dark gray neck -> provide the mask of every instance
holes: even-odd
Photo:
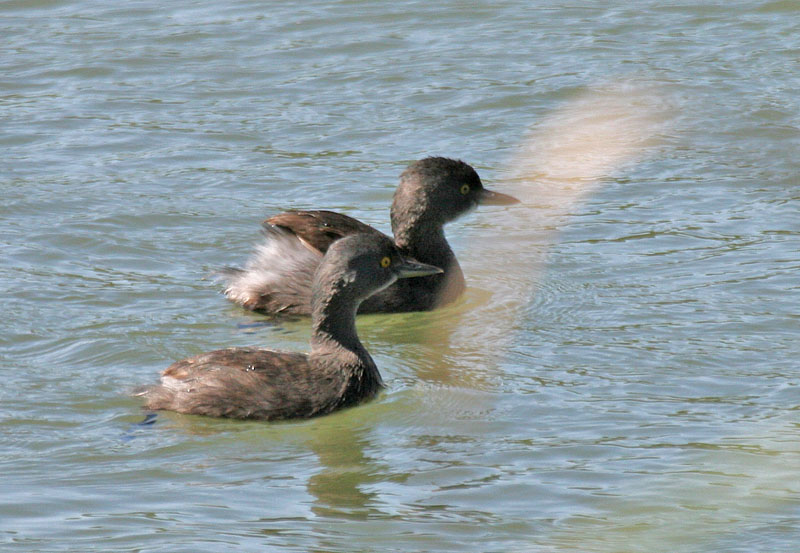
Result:
[[[355,314],[358,302],[350,298],[342,299],[336,297],[316,298],[312,298],[312,334],[311,341],[312,349],[334,347],[354,351],[359,351],[364,349],[357,335],[355,324]]]
[[[312,299],[312,331],[310,360],[319,368],[321,376],[343,378],[346,389],[342,392],[348,397],[352,394],[360,396],[366,393],[373,393],[382,386],[382,379],[375,363],[358,338],[355,323],[355,313],[360,302],[346,296],[334,295],[322,298],[316,297]]]
[[[403,253],[412,257],[421,262],[431,264],[443,269],[445,273],[411,279],[407,285],[412,288],[428,290],[432,297],[433,307],[450,303],[460,296],[466,287],[463,272],[456,258],[445,237],[443,225],[439,223],[427,223],[423,220],[410,218],[396,224],[393,218],[393,228],[396,244]]]
[[[455,256],[446,239],[443,226],[436,223],[427,223],[423,221],[404,221],[403,223],[393,224],[393,231],[396,245],[405,253],[424,263],[429,263],[440,267],[447,271],[450,264],[455,261]]]

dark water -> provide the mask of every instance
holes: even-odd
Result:
[[[0,326],[0,546],[1,551],[195,552],[200,551],[789,552],[800,544],[800,390],[797,382],[800,354],[800,161],[800,1],[662,4],[344,2],[187,4],[43,1],[0,3],[0,289],[4,290]],[[173,360],[218,347],[251,344],[298,350],[307,348],[308,323],[271,324],[227,305],[208,273],[246,259],[264,216],[291,207],[336,208],[388,231],[388,208],[398,175],[409,161],[433,154],[463,158],[499,190],[531,190],[524,207],[482,209],[447,228],[471,286],[462,302],[437,313],[363,317],[358,326],[389,387],[377,401],[319,420],[269,425],[160,414],[155,424],[136,426],[144,415],[129,390],[152,381]],[[565,186],[545,170],[519,177],[519,144],[571,130],[555,115],[581,98],[605,93],[611,81],[622,106],[640,105],[630,82],[650,93],[660,121],[630,140],[637,153]]]

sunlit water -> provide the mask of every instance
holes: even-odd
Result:
[[[0,338],[0,550],[100,552],[384,551],[557,552],[789,552],[800,545],[800,280],[800,76],[800,2],[788,1],[676,5],[652,2],[600,4],[352,2],[173,4],[41,1],[0,3],[0,288],[3,292]],[[437,313],[361,317],[360,333],[389,386],[377,401],[323,419],[278,424],[226,421],[161,413],[150,426],[129,390],[152,381],[173,360],[218,347],[252,344],[306,350],[308,322],[271,323],[227,305],[209,274],[216,268],[245,261],[265,216],[290,207],[336,208],[388,231],[388,206],[399,174],[408,162],[435,153],[472,162],[488,185],[523,197],[524,206],[481,209],[447,228],[471,285],[462,301]]]

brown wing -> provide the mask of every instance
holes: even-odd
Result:
[[[283,352],[260,348],[245,347],[213,351],[173,363],[163,373],[159,384],[150,387],[139,394],[147,397],[145,407],[152,410],[165,409],[182,413],[242,419],[259,419],[266,420],[311,417],[331,409],[331,398],[335,398],[335,386],[326,386],[328,380],[316,374],[303,353]]]
[[[293,365],[298,366],[304,366],[307,362],[307,355],[297,352],[287,352],[257,347],[234,347],[213,351],[193,356],[173,363],[163,371],[162,375],[181,380],[188,380],[201,377],[208,371],[214,372],[222,370],[235,372],[239,371],[278,372]]]
[[[271,217],[264,222],[263,226],[272,225],[288,230],[293,233],[306,244],[324,254],[333,242],[347,235],[359,233],[375,233],[382,234],[378,230],[351,217],[335,212],[323,210],[297,211],[291,210]]]

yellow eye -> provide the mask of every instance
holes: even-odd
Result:
[[[468,194],[470,191],[470,185],[466,184],[463,184],[460,189],[461,194],[464,195]]]
[[[380,260],[380,266],[383,268],[387,268],[391,265],[391,261],[390,257],[386,256]]]

